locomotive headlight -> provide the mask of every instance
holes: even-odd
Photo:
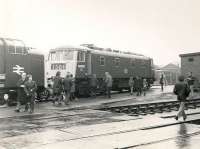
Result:
[[[6,102],[9,98],[8,94],[4,94],[4,100],[6,100]]]

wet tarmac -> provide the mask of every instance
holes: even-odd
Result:
[[[158,148],[183,149],[196,149],[200,144],[199,140],[200,138],[200,109],[196,109],[188,110],[189,115],[187,121],[180,120],[176,121],[174,118],[176,111],[143,116],[132,116],[122,113],[114,113],[106,111],[95,110],[98,102],[98,106],[102,106],[110,104],[115,105],[130,104],[142,102],[149,102],[157,100],[174,100],[175,96],[171,93],[172,87],[166,88],[165,92],[160,92],[160,88],[155,87],[148,93],[146,97],[139,97],[133,96],[132,100],[130,100],[130,95],[125,94],[119,95],[115,95],[114,99],[110,100],[98,101],[100,99],[94,99],[93,101],[89,101],[87,106],[87,101],[75,104],[70,107],[54,107],[51,105],[40,105],[33,115],[24,112],[18,113],[14,113],[12,108],[1,108],[0,117],[0,149],[67,149],[65,148],[74,149],[115,149],[135,148],[144,149],[154,149]]]

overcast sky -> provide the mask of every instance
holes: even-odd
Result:
[[[200,51],[200,0],[0,0],[0,36],[5,37],[18,38],[24,40],[29,45],[45,51],[56,46],[65,45],[78,45],[84,43],[92,43],[105,48],[109,47],[127,51],[137,52],[153,58],[155,64],[164,65],[173,62],[177,62],[180,60],[178,55],[183,53]]]

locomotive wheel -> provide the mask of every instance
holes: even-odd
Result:
[[[50,96],[50,92],[46,89],[45,90],[39,93],[38,100],[42,101],[47,100],[48,100]]]

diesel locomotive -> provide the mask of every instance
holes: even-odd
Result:
[[[32,74],[33,75],[33,79],[37,82],[38,86],[38,93],[45,89],[44,88],[44,55],[34,52],[31,51],[31,48],[27,47],[26,46],[23,41],[17,39],[5,38],[0,38],[0,103],[2,104],[7,100],[8,100],[8,104],[13,104],[16,100],[17,94],[16,90],[17,90],[16,84],[22,73],[24,72],[28,74]]]

